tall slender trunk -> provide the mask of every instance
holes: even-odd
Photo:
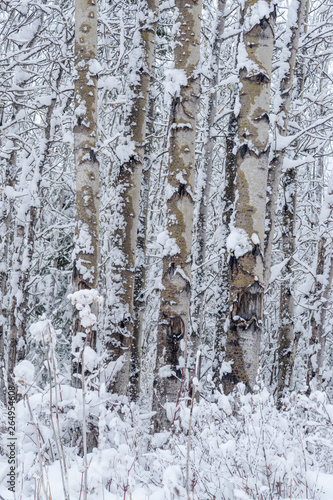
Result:
[[[214,363],[214,380],[217,387],[222,383],[223,371],[221,370],[225,352],[226,336],[228,327],[229,311],[229,270],[227,262],[227,254],[220,259],[219,274],[219,294],[217,306],[216,329]],[[225,180],[222,221],[224,233],[224,247],[226,246],[227,234],[231,222],[235,199],[236,160],[234,152],[235,142],[237,131],[237,120],[233,111],[230,116],[226,141]],[[233,106],[235,102],[236,91],[238,94],[238,86],[234,91]]]
[[[277,388],[277,407],[281,408],[282,398],[287,388],[291,387],[294,362],[296,351],[294,341],[294,302],[292,278],[293,261],[292,257],[296,248],[295,234],[297,195],[297,171],[291,167],[284,173],[283,182],[282,233],[282,250],[284,259],[288,259],[282,274],[283,278],[280,290],[280,320],[278,334],[278,365]],[[292,86],[296,65],[296,58],[300,34],[307,0],[294,0],[290,7],[290,12],[287,23],[286,44],[289,50],[284,57],[282,64],[288,62],[287,71],[285,76],[285,69],[280,78],[279,100],[280,106],[277,115],[277,134],[283,137],[288,136],[289,113],[292,94]],[[279,182],[285,154],[282,149],[276,148],[270,171],[272,175],[271,194],[274,203],[267,206],[268,215],[271,225],[270,230],[267,234],[266,245],[266,266],[265,282],[267,287],[269,281],[271,262],[271,257],[275,223],[275,214]],[[302,94],[304,83],[303,73],[298,78],[298,85],[299,95]],[[296,24],[294,18],[296,10],[297,15]]]
[[[222,39],[225,23],[224,13],[226,0],[219,0],[217,8],[217,16],[212,45],[212,51],[209,69],[210,78],[210,91],[208,101],[206,124],[203,153],[203,163],[200,172],[200,177],[203,184],[200,188],[200,193],[198,202],[199,210],[197,224],[197,239],[196,243],[197,249],[196,257],[195,261],[196,267],[195,279],[196,297],[194,301],[194,312],[192,318],[193,330],[191,334],[193,344],[192,348],[196,351],[196,347],[200,342],[202,333],[204,314],[204,276],[205,270],[203,265],[206,258],[207,236],[207,222],[213,163],[213,153],[215,138],[213,130],[216,112],[218,83],[219,61],[222,43]]]
[[[224,391],[229,394],[237,383],[243,382],[248,390],[254,390],[259,362],[259,356],[263,311],[264,275],[264,263],[263,258],[267,177],[269,150],[269,114],[272,56],[274,37],[274,19],[275,15],[273,2],[268,0],[264,2],[252,1],[245,1],[241,14],[242,31],[238,51],[239,77],[239,100],[236,104],[238,130],[236,159],[237,169],[235,203],[235,211],[230,233],[227,240],[227,247],[230,253],[229,260],[230,271],[229,320],[225,360],[229,365],[223,378]]]
[[[119,224],[114,237],[114,248],[117,255],[117,262],[113,263],[114,288],[116,299],[111,311],[112,322],[111,329],[108,333],[107,348],[110,359],[118,365],[113,379],[108,389],[122,395],[129,393],[131,398],[136,399],[138,373],[140,365],[138,347],[140,339],[133,339],[133,304],[134,296],[135,264],[142,169],[146,132],[147,113],[151,71],[155,45],[156,29],[158,18],[158,0],[141,0],[138,5],[138,29],[134,39],[135,49],[134,68],[130,67],[131,72],[130,79],[134,82],[131,86],[129,104],[125,127],[125,138],[127,142],[128,158],[120,167],[118,181],[119,203],[119,212],[118,216]]]
[[[281,408],[281,400],[286,389],[291,385],[294,362],[295,352],[293,348],[294,340],[294,303],[292,277],[293,265],[293,261],[292,257],[296,248],[295,233],[297,194],[297,183],[296,185],[297,174],[296,169],[291,168],[286,171],[283,178],[283,197],[282,220],[282,250],[284,258],[289,258],[285,266],[282,274],[283,278],[280,289],[280,320],[278,332],[278,369],[277,392],[277,407]]]
[[[265,287],[268,287],[271,271],[272,250],[275,228],[276,211],[280,180],[283,164],[284,156],[284,151],[279,142],[279,136],[284,137],[288,136],[289,112],[293,88],[293,82],[296,64],[296,60],[302,23],[306,4],[308,0],[293,0],[289,8],[289,12],[283,46],[284,46],[280,62],[279,87],[275,101],[275,107],[274,111],[276,115],[275,132],[275,136],[273,144],[274,151],[268,174],[268,200],[266,210],[266,217],[268,222],[265,237]],[[295,11],[296,13],[296,23],[295,20]]]
[[[328,188],[328,192],[324,204],[321,215],[320,239],[318,244],[316,272],[316,279],[312,301],[313,309],[311,320],[311,335],[309,343],[309,354],[307,376],[308,394],[313,391],[322,389],[323,379],[323,372],[326,336],[330,331],[326,321],[329,296],[332,288],[333,274],[332,237],[329,230],[333,214],[333,171],[332,171]]]
[[[75,99],[74,151],[76,175],[76,208],[75,231],[75,245],[73,255],[73,291],[97,289],[98,283],[99,227],[99,164],[95,153],[97,141],[97,81],[98,63],[96,59],[97,55],[97,3],[93,0],[75,0],[75,79],[74,83]],[[74,355],[82,349],[84,339],[85,344],[95,350],[96,344],[96,330],[94,326],[87,330],[80,324],[79,312],[75,309],[73,319],[73,343],[72,384],[77,387],[81,387],[81,376],[82,368],[79,355]],[[96,305],[91,308],[93,313],[97,314]]]
[[[174,49],[175,72],[181,79],[179,94],[174,96],[171,113],[172,122],[170,135],[169,152],[168,184],[167,188],[166,241],[169,250],[163,257],[163,269],[157,342],[157,357],[154,390],[153,408],[156,412],[154,419],[155,430],[159,431],[170,426],[170,417],[173,421],[177,410],[176,404],[180,396],[184,379],[185,353],[188,334],[191,287],[191,258],[193,215],[193,202],[196,124],[199,101],[200,81],[198,74],[198,67],[200,60],[200,39],[202,0],[190,0],[185,3],[180,0],[176,0],[178,30],[175,36]]]
[[[154,107],[155,101],[153,97],[149,98],[147,125],[147,136],[149,137],[145,146],[145,158],[142,176],[142,181],[140,199],[140,207],[138,224],[137,243],[135,272],[134,293],[133,307],[134,309],[133,332],[132,359],[132,367],[131,388],[133,392],[133,400],[138,396],[140,389],[141,354],[143,326],[145,303],[146,277],[146,260],[147,238],[150,187],[152,150],[154,129]]]

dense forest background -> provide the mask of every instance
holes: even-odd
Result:
[[[333,3],[319,0],[186,0],[74,0],[0,0],[0,427],[0,498],[6,499],[222,499],[333,498],[333,347],[332,280],[333,276],[332,63]],[[15,493],[8,484],[8,422],[11,388],[16,390]]]

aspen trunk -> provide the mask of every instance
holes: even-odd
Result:
[[[236,102],[238,131],[236,159],[237,170],[234,220],[227,241],[227,246],[230,253],[229,260],[230,271],[229,320],[225,360],[229,365],[223,378],[224,391],[229,394],[237,383],[243,382],[248,390],[254,390],[259,362],[259,354],[263,312],[264,272],[264,264],[263,260],[267,177],[269,146],[269,114],[272,56],[274,37],[274,4],[268,0],[264,2],[252,1],[245,1],[241,16],[241,23],[243,27],[238,50],[239,80],[239,103]],[[263,2],[267,12],[260,18]]]
[[[120,201],[119,214],[120,224],[115,233],[114,247],[121,262],[113,265],[114,284],[117,300],[111,312],[112,318],[112,331],[108,332],[107,349],[110,357],[110,361],[117,362],[118,367],[113,380],[109,386],[109,390],[122,395],[129,394],[132,399],[136,399],[138,387],[138,374],[140,366],[139,355],[139,345],[140,339],[133,339],[133,311],[136,251],[142,169],[146,131],[147,114],[149,90],[158,16],[158,0],[142,0],[138,6],[138,31],[140,35],[138,46],[135,47],[136,53],[135,68],[130,68],[133,73],[131,77],[135,82],[130,89],[131,95],[125,129],[125,136],[128,143],[128,148],[131,152],[129,159],[120,166],[118,185]]]
[[[275,102],[276,123],[275,130],[275,138],[273,143],[274,151],[268,174],[268,200],[266,210],[266,216],[268,223],[265,238],[265,287],[268,287],[271,271],[272,250],[275,228],[276,211],[279,187],[284,157],[284,151],[279,144],[279,136],[285,137],[288,135],[289,113],[292,95],[294,75],[301,28],[304,15],[305,7],[307,0],[293,0],[289,9],[289,13],[284,41],[284,51],[280,63],[279,88]],[[294,17],[296,10],[296,24]]]
[[[216,335],[214,348],[215,352],[214,357],[214,381],[217,388],[222,382],[222,378],[223,374],[221,369],[225,353],[226,335],[228,327],[229,311],[229,271],[227,263],[227,255],[224,255],[220,262],[219,270],[220,274],[219,285],[219,296],[217,306],[216,331]],[[225,181],[222,222],[224,230],[224,247],[226,247],[227,233],[229,229],[234,208],[235,194],[236,162],[236,158],[234,152],[235,142],[237,131],[237,120],[233,111],[230,117],[226,142]],[[234,89],[234,96],[239,91]],[[232,100],[234,105],[235,99]]]
[[[278,335],[278,360],[277,395],[277,407],[281,408],[282,400],[287,388],[290,388],[292,383],[294,362],[296,351],[294,325],[294,302],[292,281],[293,255],[296,249],[295,234],[297,194],[297,173],[295,169],[289,169],[284,173],[283,184],[282,235],[282,244],[283,258],[289,258],[282,274],[283,278],[280,290],[280,319]],[[277,116],[277,134],[283,137],[288,135],[289,112],[292,93],[292,86],[295,70],[299,38],[306,4],[306,0],[294,0],[290,7],[290,12],[287,23],[286,44],[289,49],[289,56],[286,54],[287,61],[282,60],[282,69],[284,62],[288,63],[286,75],[280,79],[280,106]],[[265,279],[266,286],[268,285],[271,265],[271,257],[275,223],[275,214],[279,181],[285,155],[283,150],[276,149],[270,172],[272,176],[271,193],[273,204],[267,206],[268,215],[271,225],[266,241],[266,251],[267,263]],[[303,74],[298,79],[299,96],[302,94],[304,82]],[[296,9],[297,19],[295,24],[294,13]]]
[[[333,172],[332,170],[327,195],[321,215],[322,225],[320,229],[321,235],[318,245],[316,272],[316,280],[312,302],[313,306],[313,311],[311,319],[311,335],[309,343],[309,352],[307,376],[308,394],[313,391],[322,389],[323,379],[323,371],[326,337],[330,330],[330,327],[326,321],[328,302],[333,280],[332,238],[329,229],[332,220],[333,210]]]
[[[214,136],[213,131],[216,113],[218,82],[219,60],[222,43],[222,39],[225,23],[224,13],[226,0],[219,0],[217,8],[217,17],[212,46],[212,51],[209,70],[211,76],[210,85],[211,88],[208,101],[207,118],[203,152],[203,163],[200,174],[204,181],[204,184],[200,191],[200,196],[198,201],[199,207],[199,211],[197,225],[197,246],[195,282],[196,296],[192,320],[193,326],[192,339],[193,343],[192,348],[195,352],[202,335],[204,307],[204,276],[205,270],[203,265],[206,258],[207,234],[207,222],[213,163]]]
[[[140,376],[142,352],[141,354],[144,311],[145,305],[146,273],[146,252],[148,221],[151,168],[151,161],[154,126],[154,99],[150,97],[149,102],[147,124],[147,132],[149,139],[145,147],[145,160],[144,164],[146,168],[143,169],[140,199],[140,208],[138,224],[136,259],[133,308],[134,306],[133,336],[132,357],[132,371],[131,382],[132,398],[136,399],[140,390]]]
[[[278,334],[278,370],[277,393],[277,407],[281,408],[281,399],[284,395],[285,389],[290,387],[294,363],[295,351],[293,348],[294,342],[294,304],[292,278],[293,261],[292,256],[295,251],[295,230],[297,193],[296,180],[297,174],[295,169],[289,169],[284,173],[283,186],[282,230],[282,249],[284,258],[290,257],[283,271],[283,278],[280,290],[280,320]]]
[[[175,37],[174,49],[175,71],[183,76],[179,94],[174,96],[171,113],[171,127],[169,149],[169,161],[167,195],[166,236],[170,250],[163,258],[162,290],[161,294],[159,320],[157,338],[157,353],[156,372],[154,384],[153,408],[156,412],[154,419],[155,432],[170,427],[170,422],[175,418],[177,402],[181,394],[184,380],[185,354],[188,334],[189,314],[191,291],[191,253],[193,218],[193,202],[196,122],[199,102],[200,82],[197,73],[200,57],[200,37],[202,0],[190,0],[185,3],[180,0],[176,0],[179,27]]]
[[[74,148],[76,175],[76,209],[75,232],[75,244],[73,256],[73,292],[86,289],[96,289],[98,285],[99,221],[99,165],[95,152],[97,140],[97,78],[98,64],[96,59],[97,55],[97,3],[93,0],[75,0],[75,57],[74,61],[76,73],[75,80],[75,107]],[[94,326],[88,331],[81,326],[78,311],[75,309],[73,320],[73,355],[83,347],[83,338],[85,338],[85,344],[95,350],[96,344],[96,331]],[[80,388],[82,367],[78,358],[74,356],[72,368],[72,385]],[[97,313],[92,307],[92,312]]]

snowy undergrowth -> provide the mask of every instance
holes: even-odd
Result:
[[[241,386],[236,395],[227,397],[219,393],[212,401],[194,402],[190,440],[189,435],[190,409],[184,403],[179,409],[179,416],[171,433],[150,436],[150,414],[141,412],[138,406],[122,404],[112,401],[102,387],[101,391],[87,391],[86,408],[88,431],[98,433],[96,445],[88,455],[88,499],[165,500],[186,498],[195,499],[310,499],[327,500],[332,498],[333,484],[333,405],[328,404],[324,393],[315,393],[310,399],[304,396],[295,396],[287,403],[284,411],[277,412],[271,397],[265,388],[252,395],[243,395]],[[47,490],[48,499],[61,500],[65,498],[61,475],[62,459],[58,444],[57,427],[52,428],[51,419],[56,422],[55,387],[52,391],[52,405],[50,405],[50,392],[31,386],[17,406],[17,457],[19,462],[16,499],[44,499]],[[82,499],[84,468],[82,454],[82,391],[65,385],[57,385],[60,438],[63,447],[68,479],[67,487],[71,499]],[[13,498],[6,488],[7,458],[4,454],[0,462],[0,498]],[[6,452],[6,443],[3,437],[2,447]],[[3,411],[3,424],[7,417]]]

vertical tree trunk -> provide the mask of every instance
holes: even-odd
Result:
[[[1,389],[0,396],[0,400],[6,404],[6,384],[13,385],[12,375],[16,360],[16,329],[11,330],[11,325],[14,319],[14,314],[9,315],[10,307],[9,295],[10,281],[10,268],[12,267],[11,250],[13,244],[14,234],[14,220],[13,215],[14,211],[13,200],[8,197],[4,190],[1,194],[2,198],[1,207],[0,230],[0,260],[1,264],[0,275],[0,368],[1,372],[0,377],[0,385]],[[4,176],[4,186],[14,189],[16,180],[16,151],[17,145],[14,141],[6,165]],[[17,104],[14,108],[14,118],[19,110]],[[4,152],[7,150],[6,146],[2,144]],[[7,357],[9,362],[10,366],[6,362]]]
[[[200,38],[202,1],[198,0],[190,0],[185,3],[180,0],[176,0],[176,8],[178,12],[178,30],[175,37],[174,48],[175,72],[177,77],[181,79],[179,94],[174,96],[171,113],[171,128],[169,148],[169,163],[167,192],[166,237],[166,245],[169,249],[167,254],[163,256],[163,270],[157,342],[157,357],[154,390],[153,408],[156,412],[154,419],[155,430],[159,431],[170,426],[170,422],[175,416],[176,408],[170,408],[170,404],[175,406],[180,394],[184,377],[185,354],[188,332],[191,285],[191,257],[193,214],[193,201],[196,123],[199,100],[200,84],[198,73],[200,57]]]
[[[112,331],[108,332],[107,349],[111,360],[117,362],[118,366],[113,380],[108,390],[124,395],[128,393],[134,400],[137,395],[137,383],[139,366],[138,351],[139,339],[133,339],[133,310],[136,250],[143,157],[146,137],[146,128],[148,101],[152,65],[158,16],[158,0],[142,0],[138,5],[138,37],[134,36],[135,61],[133,58],[134,68],[130,67],[131,72],[130,78],[133,82],[130,89],[129,109],[127,115],[125,129],[125,138],[127,142],[128,159],[121,166],[118,180],[119,198],[119,225],[115,233],[114,247],[117,255],[117,261],[113,266],[114,283],[116,299],[111,311],[112,321]],[[133,356],[130,355],[133,346]],[[129,387],[130,379],[133,383]]]
[[[222,382],[223,372],[221,369],[225,353],[226,335],[228,327],[229,313],[229,269],[227,263],[227,255],[224,255],[220,262],[219,273],[220,271],[219,284],[219,295],[217,307],[215,349],[214,360],[214,381],[217,388]],[[235,142],[237,131],[237,120],[233,111],[230,116],[226,141],[225,180],[222,221],[224,233],[224,247],[225,247],[234,207],[235,197],[236,161],[236,157],[234,153]],[[234,97],[238,91],[238,87],[234,89]],[[236,100],[233,97],[233,106]]]
[[[293,256],[296,247],[295,240],[295,230],[297,194],[297,187],[296,182],[297,174],[296,170],[292,168],[287,170],[284,175],[283,182],[282,234],[282,250],[284,258],[290,257],[283,271],[283,278],[280,290],[280,320],[278,334],[278,369],[277,392],[277,407],[281,408],[281,399],[284,395],[285,389],[290,387],[294,363],[295,352],[293,348],[294,340],[294,304],[292,280]]]
[[[288,169],[285,173],[283,178],[282,245],[283,258],[289,258],[283,270],[283,278],[280,290],[280,319],[278,335],[278,358],[277,407],[280,408],[285,390],[291,386],[294,362],[296,351],[294,347],[294,302],[292,282],[293,255],[296,249],[295,234],[297,194],[297,173],[295,169]],[[296,58],[300,34],[307,0],[294,0],[291,5],[288,17],[285,44],[289,50],[285,52],[281,63],[280,86],[277,101],[278,106],[276,134],[284,137],[288,135],[289,113],[292,94],[292,87],[296,64]],[[285,155],[281,148],[276,148],[270,171],[271,189],[271,201],[267,206],[267,214],[270,224],[266,240],[266,265],[265,284],[268,285],[270,275],[272,247],[275,224],[275,215],[279,183]],[[303,75],[298,81],[299,95],[303,92]],[[287,70],[283,69],[287,62]],[[295,23],[295,11],[297,16]]]
[[[253,390],[256,380],[259,361],[260,338],[262,325],[264,281],[264,264],[263,260],[266,194],[269,145],[269,114],[272,56],[274,37],[274,3],[268,0],[264,2],[252,1],[245,1],[241,16],[241,23],[243,27],[238,50],[239,80],[239,102],[236,102],[238,129],[236,161],[237,166],[235,214],[230,233],[227,240],[227,246],[230,253],[229,262],[230,269],[229,324],[226,347],[225,361],[230,362],[228,373],[224,374],[223,383],[225,392],[229,393],[237,383],[243,382],[248,390]]]
[[[98,285],[99,224],[99,165],[95,151],[97,140],[97,81],[98,63],[96,59],[97,55],[97,3],[93,0],[75,0],[75,7],[75,98],[74,150],[76,174],[76,209],[75,240],[73,270],[73,292],[86,289],[96,289]],[[73,353],[78,352],[83,345],[82,341],[86,334],[85,343],[94,350],[96,346],[96,331],[93,326],[88,332],[81,326],[77,309],[75,310],[73,325]],[[74,386],[81,386],[81,364],[77,357],[74,356],[72,369],[73,373],[72,382]]]
[[[150,179],[151,175],[151,161],[154,126],[154,98],[150,97],[149,101],[147,123],[147,135],[149,136],[145,148],[145,159],[142,180],[140,200],[137,241],[133,306],[134,310],[133,328],[132,365],[131,383],[132,398],[136,399],[139,393],[140,389],[141,351],[144,313],[145,303],[146,275],[146,251],[148,222],[149,204]]]
[[[286,137],[288,134],[289,112],[291,101],[295,68],[301,28],[304,15],[305,7],[307,0],[293,0],[290,6],[283,46],[284,48],[280,62],[279,87],[275,100],[274,111],[276,115],[275,132],[275,137],[273,141],[273,145],[274,151],[268,174],[268,200],[266,210],[266,216],[268,223],[265,238],[265,287],[268,287],[271,271],[272,249],[275,227],[276,212],[280,178],[282,170],[284,157],[284,151],[279,144],[279,136]],[[295,20],[295,11],[296,13],[296,23]]]
[[[200,193],[198,202],[199,210],[197,225],[197,240],[196,244],[197,248],[197,252],[195,261],[196,267],[195,279],[196,297],[194,303],[194,311],[192,319],[193,331],[191,335],[193,343],[192,347],[196,352],[196,348],[200,341],[202,333],[204,306],[204,276],[205,270],[203,264],[205,262],[207,241],[207,222],[211,182],[213,162],[214,137],[213,129],[215,120],[217,99],[219,62],[225,21],[224,13],[226,0],[219,0],[217,8],[217,16],[212,45],[212,51],[209,69],[211,90],[209,94],[203,153],[203,162],[200,173],[203,184],[200,188]]]
[[[328,188],[328,192],[324,204],[321,215],[320,239],[318,244],[316,272],[316,279],[312,301],[313,309],[311,320],[311,335],[309,345],[309,353],[307,377],[307,394],[313,391],[322,389],[323,377],[323,370],[326,336],[329,332],[330,327],[326,322],[326,318],[329,296],[332,288],[333,276],[332,237],[330,234],[330,228],[333,212],[333,171],[332,171]]]

